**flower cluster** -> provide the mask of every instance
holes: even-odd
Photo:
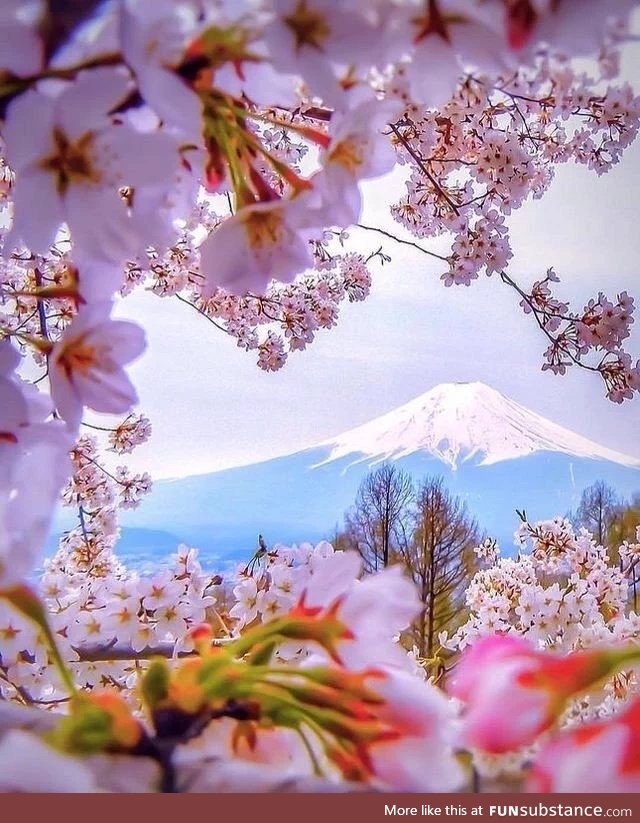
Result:
[[[602,353],[595,364],[583,364],[603,377],[609,399],[617,403],[629,398],[640,388],[640,368],[622,348],[622,341],[628,337],[634,306],[633,300],[624,292],[613,302],[601,294],[578,312],[552,296],[550,284],[559,280],[552,269],[529,289],[520,286],[506,270],[512,255],[506,218],[530,198],[540,198],[551,183],[555,165],[572,161],[602,174],[618,163],[623,151],[636,137],[640,123],[640,99],[628,84],[614,89],[607,82],[606,66],[601,65],[601,77],[591,78],[580,72],[564,57],[546,53],[538,59],[534,68],[521,68],[498,77],[471,74],[464,78],[447,104],[434,111],[424,111],[411,99],[404,74],[394,78],[389,91],[400,96],[406,108],[403,118],[390,126],[400,163],[407,165],[406,195],[390,208],[395,219],[416,238],[429,238],[444,234],[453,235],[447,271],[441,276],[445,286],[460,284],[468,286],[483,272],[490,276],[496,272],[505,284],[520,293],[523,311],[533,316],[550,342],[543,368],[563,375],[569,365],[581,365],[590,353]],[[613,48],[620,31],[614,31],[607,47]]]
[[[496,632],[508,632],[523,636],[538,648],[551,648],[567,651],[633,635],[628,633],[633,616],[625,616],[628,593],[628,562],[622,569],[611,561],[607,549],[598,545],[587,531],[582,529],[576,534],[568,519],[558,518],[534,524],[524,522],[517,533],[520,549],[515,557],[500,557],[494,545],[477,550],[480,557],[486,557],[486,567],[476,573],[466,592],[466,603],[470,612],[469,618],[451,639],[444,639],[448,645],[463,648],[477,637]]]
[[[554,164],[571,158],[602,171],[615,162],[637,132],[638,104],[629,88],[608,86],[626,30],[603,25],[613,12],[627,14],[633,3],[590,4],[590,15],[576,13],[577,4],[531,6],[527,15],[515,15],[510,2],[472,3],[464,12],[433,1],[420,14],[409,0],[392,4],[354,1],[339,9],[323,0],[264,2],[257,8],[218,3],[146,3],[120,0],[87,21],[83,9],[63,27],[52,25],[47,4],[9,3],[0,20],[4,49],[0,95],[2,118],[2,243],[0,336],[23,354],[29,350],[50,390],[48,423],[61,419],[75,437],[85,410],[129,415],[137,395],[124,368],[144,350],[144,334],[137,324],[111,319],[113,299],[141,282],[162,296],[174,296],[235,337],[241,347],[257,351],[258,364],[268,371],[281,367],[290,351],[304,349],[319,329],[334,326],[341,300],[363,300],[370,286],[369,260],[388,259],[381,250],[367,256],[346,248],[344,228],[358,221],[361,210],[360,182],[390,170],[397,161],[409,165],[408,197],[393,213],[420,237],[451,231],[455,236],[445,283],[470,282],[482,268],[512,282],[503,270],[511,254],[504,215],[547,186]],[[522,298],[553,338],[547,366],[558,372],[593,349],[605,353],[597,366],[614,401],[630,397],[638,386],[638,370],[622,348],[634,305],[625,294],[614,304],[601,297],[581,313],[567,314],[547,297],[545,280]],[[569,31],[575,55],[602,47],[601,78],[588,79],[555,53],[565,47]],[[117,474],[126,506],[134,505],[148,481]],[[27,404],[26,389],[14,379],[11,391]]]
[[[629,579],[633,573],[634,545],[622,546],[622,564],[612,562],[607,550],[596,542],[584,528],[576,534],[568,520],[558,518],[534,524],[524,522],[516,534],[520,549],[515,557],[500,557],[496,546],[480,547],[478,555],[486,558],[485,567],[476,573],[466,592],[466,601],[469,612],[468,620],[449,638],[444,635],[439,638],[445,647],[454,650],[473,649],[484,638],[499,634],[515,641],[524,638],[530,649],[559,651],[565,653],[608,645],[639,643],[640,617],[627,608]],[[620,670],[599,689],[563,704],[562,725],[582,724],[589,719],[606,717],[619,711],[638,691],[637,666],[629,666]],[[493,756],[496,750],[474,752],[478,768],[488,776],[520,769],[530,756],[529,748],[520,748],[533,741],[533,736],[505,755]]]
[[[256,354],[259,367],[271,372],[337,322],[341,303],[365,299],[371,284],[370,262],[390,260],[381,247],[368,255],[351,244],[346,229],[360,221],[363,182],[406,165],[407,193],[391,214],[418,238],[452,234],[443,283],[468,285],[484,271],[515,289],[550,341],[546,367],[558,373],[577,363],[601,374],[610,399],[621,403],[640,388],[638,367],[624,350],[634,303],[625,292],[614,301],[601,294],[577,312],[551,294],[552,271],[526,291],[505,271],[512,255],[505,217],[548,187],[556,164],[573,160],[601,174],[613,166],[638,132],[640,105],[628,85],[612,86],[633,0],[523,0],[428,1],[228,0],[116,0],[107,4],[75,4],[58,20],[57,4],[6,0],[0,13],[0,653],[0,693],[13,701],[67,712],[41,740],[15,730],[0,740],[0,771],[10,786],[28,787],[20,768],[32,760],[83,788],[98,788],[111,754],[123,756],[135,784],[173,789],[177,778],[211,789],[211,771],[200,767],[210,756],[226,762],[261,760],[278,771],[393,789],[450,789],[459,785],[452,705],[426,680],[396,640],[418,609],[412,588],[394,568],[361,581],[358,559],[324,544],[262,551],[237,575],[231,602],[218,577],[204,574],[193,551],[180,549],[170,568],[144,578],[125,570],[116,559],[117,509],[136,507],[152,481],[110,461],[110,454],[125,455],[149,438],[151,422],[134,410],[138,396],[126,369],[146,348],[142,326],[114,319],[112,306],[139,286],[188,306]],[[452,642],[459,648],[487,632],[512,631],[534,641],[536,666],[540,647],[574,648],[637,638],[637,615],[625,615],[626,579],[637,560],[637,545],[622,547],[622,569],[611,567],[602,548],[561,521],[523,529],[533,551],[514,560],[497,559],[493,543],[477,552],[495,565],[479,573],[468,593],[471,617]],[[59,497],[78,512],[78,525],[65,534],[42,579],[42,602],[23,584],[36,566]],[[627,698],[635,688],[634,672],[621,671],[605,685],[606,699]],[[582,75],[572,58],[599,53],[599,77]],[[618,738],[636,726],[631,707],[613,725]],[[560,702],[583,719],[572,683]],[[561,764],[567,752],[566,739],[551,743],[551,757]],[[86,412],[118,416],[118,422],[96,426]],[[82,425],[104,430],[106,443],[80,434]],[[108,768],[107,788],[127,780]],[[463,688],[459,695],[471,705],[474,693]],[[550,781],[543,762],[535,779]],[[205,620],[207,636],[192,629]]]
[[[623,151],[637,136],[640,118],[640,100],[629,85],[611,87],[603,76],[593,78],[582,73],[564,56],[548,51],[538,57],[533,67],[518,67],[503,74],[468,73],[452,92],[452,98],[432,112],[420,108],[396,77],[388,91],[401,97],[405,108],[403,117],[389,127],[400,162],[408,166],[407,193],[391,210],[396,220],[417,237],[430,237],[445,233],[454,235],[448,271],[441,276],[446,285],[459,284],[469,285],[483,270],[487,275],[503,270],[512,255],[505,218],[531,197],[539,198],[549,186],[556,164],[574,161],[602,174],[619,161]]]
[[[449,691],[463,702],[462,735],[466,743],[491,753],[503,753],[536,742],[538,750],[526,766],[528,790],[558,792],[585,791],[639,791],[640,773],[637,757],[639,699],[637,697],[611,718],[581,725],[568,730],[559,730],[557,725],[569,700],[595,688],[622,667],[639,662],[638,645],[601,647],[591,650],[573,652],[565,656],[537,651],[526,641],[517,636],[493,635],[479,640],[462,656]]]
[[[553,576],[566,578],[570,565],[587,574],[607,558],[584,533],[576,539],[565,520],[523,526],[521,534],[532,541],[531,567],[539,572],[539,628],[532,627],[525,595],[519,624],[493,623],[480,633],[467,626],[458,633],[468,647],[445,682],[456,701],[448,702],[397,639],[420,609],[415,590],[397,566],[360,579],[361,559],[351,552],[335,552],[330,544],[263,547],[226,582],[201,570],[195,550],[181,547],[169,567],[146,577],[129,572],[115,561],[83,568],[63,560],[62,552],[46,565],[40,586],[57,647],[80,691],[70,700],[44,633],[12,605],[2,606],[0,621],[0,686],[5,699],[64,713],[47,743],[74,761],[91,786],[121,790],[107,778],[94,777],[94,757],[132,757],[133,787],[169,788],[157,757],[158,737],[170,745],[176,768],[171,770],[173,788],[205,791],[239,787],[248,775],[262,788],[308,780],[320,772],[325,780],[404,790],[448,790],[468,779],[452,755],[455,749],[471,746],[477,766],[484,772],[516,755],[520,772],[537,750],[531,782],[547,780],[550,758],[569,757],[584,739],[572,728],[594,727],[594,737],[632,712],[637,654],[637,618],[624,615],[624,595],[618,592],[622,612],[607,620],[615,596],[606,585],[591,603],[601,627],[595,640],[586,630],[572,646],[560,630],[551,643],[545,596],[568,624],[572,616],[555,595]],[[87,736],[98,708],[108,713],[103,737]],[[524,554],[504,573],[518,587],[517,565],[524,565]],[[21,786],[39,788],[39,778],[21,771]],[[487,542],[481,552],[490,560],[497,547]],[[546,740],[546,731],[559,725],[567,728]],[[37,753],[41,741],[30,739],[27,748]],[[462,726],[458,732],[457,707],[462,708]],[[278,709],[280,692],[288,711]],[[513,705],[505,723],[506,700]],[[551,779],[564,780],[561,769]]]
[[[208,291],[196,238],[198,233],[189,227],[181,233],[179,240],[163,254],[151,249],[144,261],[130,262],[126,270],[126,282],[122,290],[127,295],[137,288],[144,288],[163,298],[174,298],[197,312],[215,327],[234,338],[241,349],[256,352],[258,367],[272,372],[283,366],[289,353],[304,350],[314,339],[319,330],[332,328],[337,322],[341,303],[362,301],[368,296],[371,284],[371,275],[368,264],[375,253],[364,257],[360,254],[343,248],[349,236],[346,231],[325,230],[311,245],[312,262],[308,271],[289,284],[273,281],[257,293],[250,291],[238,296],[221,287]],[[209,209],[197,207],[195,219],[200,230],[204,224],[213,227],[221,218]]]
[[[99,556],[90,563],[88,547],[68,545],[46,564],[40,582],[41,596],[60,651],[79,687],[90,689],[107,685],[123,693],[136,705],[133,687],[141,664],[136,659],[137,655],[148,656],[152,652],[193,648],[185,639],[190,628],[206,620],[218,624],[215,594],[221,578],[203,573],[194,550],[180,547],[168,567],[150,576],[139,577],[122,566],[108,548],[102,547]],[[52,706],[65,705],[64,685],[56,675],[47,647],[46,637],[8,605],[0,603],[0,689],[5,697]]]
[[[601,353],[589,368],[599,373],[604,381],[609,399],[618,404],[633,397],[634,392],[640,390],[640,360],[634,365],[630,355],[623,350],[622,343],[630,334],[630,327],[633,323],[634,301],[625,291],[619,294],[614,303],[601,293],[596,300],[591,299],[581,311],[572,311],[567,303],[554,298],[549,284],[560,281],[553,269],[548,269],[544,279],[535,281],[529,293],[520,290],[522,299],[520,304],[525,313],[533,315],[550,342],[545,354],[544,370],[549,370],[556,374],[565,374],[568,367],[581,364],[588,355]]]
[[[328,543],[316,546],[280,547],[270,555],[267,568],[253,566],[262,591],[281,596],[278,609],[264,609],[259,620],[247,594],[248,568],[236,586],[237,602],[224,619],[215,608],[220,581],[204,575],[192,550],[179,551],[172,568],[143,579],[116,567],[107,574],[68,572],[51,564],[41,580],[50,623],[59,649],[80,690],[69,698],[49,668],[49,651],[43,635],[15,610],[3,606],[0,636],[2,689],[6,697],[65,711],[48,740],[56,749],[76,755],[107,753],[158,759],[158,739],[170,744],[176,767],[156,780],[155,787],[169,788],[164,781],[179,774],[176,789],[189,782],[191,790],[210,790],[237,767],[236,786],[252,767],[258,778],[274,780],[272,772],[302,778],[321,773],[328,781],[362,782],[378,787],[413,791],[457,788],[464,775],[454,756],[454,708],[440,691],[419,674],[394,639],[420,609],[413,587],[396,569],[359,581],[360,560],[357,554],[334,552]],[[222,770],[205,768],[212,757],[221,760]],[[285,570],[297,581],[287,586]],[[96,711],[109,715],[98,722]]]

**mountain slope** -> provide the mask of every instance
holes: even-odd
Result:
[[[540,452],[555,452],[583,458],[604,460],[630,467],[640,467],[640,461],[602,446],[570,431],[525,408],[487,385],[478,382],[439,385],[398,409],[322,444],[330,450],[327,462],[357,453],[370,460],[397,459],[418,452],[428,453],[454,469],[464,462],[471,461],[479,465],[488,465]]]
[[[308,449],[287,456],[209,474],[157,482],[138,510],[123,513],[123,535],[119,550],[128,556],[150,559],[148,540],[140,541],[135,529],[156,529],[176,536],[176,540],[200,547],[206,563],[219,569],[229,559],[248,558],[256,547],[258,533],[263,534],[269,545],[330,538],[342,523],[345,511],[353,504],[359,484],[372,465],[384,459],[392,459],[419,480],[427,475],[441,475],[452,492],[462,498],[479,524],[508,550],[517,521],[515,509],[524,509],[532,520],[563,514],[577,505],[583,488],[602,479],[625,496],[640,490],[640,461],[590,441],[526,409],[488,386],[475,383],[442,385],[382,417]],[[167,553],[164,539],[158,549],[158,555]]]

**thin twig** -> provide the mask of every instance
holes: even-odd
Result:
[[[175,294],[176,298],[181,302],[189,306],[196,311],[203,317],[207,320],[219,330],[229,334],[228,330],[223,326],[218,323],[195,304],[183,297],[179,294]]]
[[[356,227],[369,231],[376,232],[398,243],[412,247],[423,253],[448,263],[448,258],[427,249],[412,241],[403,239],[383,229],[366,225],[357,222]]]
[[[430,181],[438,193],[447,203],[456,215],[460,215],[459,207],[450,197],[427,167],[424,160],[413,148],[405,137],[401,133],[395,124],[390,124],[390,128],[416,163],[420,169]]]

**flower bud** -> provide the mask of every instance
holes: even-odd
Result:
[[[464,653],[455,670],[449,693],[467,703],[463,723],[463,736],[467,744],[496,754],[519,748],[532,742],[539,734],[552,726],[571,697],[592,687],[614,672],[621,663],[640,654],[637,649],[596,649],[575,652],[565,656],[538,651],[523,639],[508,635],[496,635],[480,639]]]

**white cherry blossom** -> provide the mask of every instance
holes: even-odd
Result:
[[[358,221],[361,211],[361,195],[358,185],[359,181],[379,176],[391,170],[395,164],[395,155],[388,137],[382,134],[395,109],[395,105],[384,105],[376,100],[364,100],[345,113],[337,113],[332,120],[329,132],[329,144],[319,157],[323,168],[315,180],[327,212],[327,223],[332,222],[347,226]]]

